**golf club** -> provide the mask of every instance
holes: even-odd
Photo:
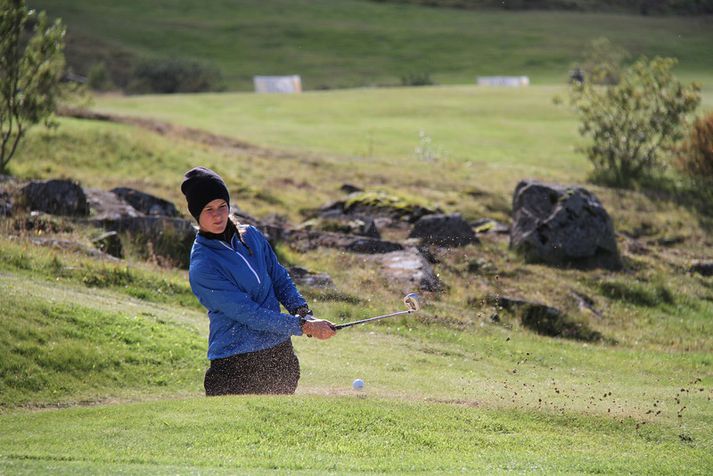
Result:
[[[419,311],[420,309],[420,303],[418,293],[409,293],[404,297],[403,301],[407,308],[407,310],[401,311],[360,320],[336,325],[333,327],[337,330],[350,327],[356,325],[387,318],[399,315],[408,314]]]

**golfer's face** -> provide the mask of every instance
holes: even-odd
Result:
[[[225,200],[221,199],[215,199],[207,204],[203,209],[199,217],[199,226],[201,230],[211,233],[218,234],[223,233],[226,227],[229,214],[229,209]]]

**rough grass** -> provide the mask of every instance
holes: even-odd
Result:
[[[683,348],[692,342],[608,345],[577,343],[548,338],[483,319],[462,320],[464,307],[448,296],[429,296],[421,315],[343,331],[335,339],[325,342],[296,338],[303,374],[297,398],[183,398],[199,394],[204,360],[205,319],[183,321],[179,304],[163,304],[160,314],[150,302],[137,306],[119,290],[106,289],[79,299],[86,288],[78,281],[55,282],[50,275],[24,279],[21,268],[3,276],[2,302],[3,403],[0,468],[17,473],[89,471],[162,472],[217,469],[356,472],[465,471],[485,472],[536,469],[548,472],[673,473],[684,464],[690,474],[704,474],[711,468],[710,403],[713,392],[712,362],[705,339],[697,348]],[[400,300],[388,298],[394,292],[363,268],[355,274],[350,257],[331,252],[292,257],[312,264],[329,263],[343,272],[337,280],[341,296],[353,289],[369,289],[353,302],[314,290],[307,290],[317,315],[335,320],[363,317],[392,309]],[[8,407],[155,399],[163,397],[181,397],[147,404],[115,404],[93,408],[35,412]],[[607,324],[633,339],[638,336],[620,320],[632,308],[623,303]],[[710,323],[710,306],[697,317],[687,314],[686,326]],[[365,378],[367,391],[357,394],[349,389],[353,377]],[[647,333],[654,335],[664,329],[666,320],[653,318]],[[687,336],[688,328],[665,329],[669,336]],[[25,263],[35,262],[38,251],[28,250]],[[463,327],[456,329],[446,323],[460,319]],[[111,311],[112,297],[124,310]],[[556,450],[564,445],[575,450],[563,453]],[[621,450],[612,459],[612,444]],[[712,333],[701,328],[701,338]]]
[[[193,295],[187,282],[187,273],[176,270],[160,270],[144,263],[133,263],[125,261],[102,261],[83,256],[78,253],[60,253],[38,249],[25,241],[11,241],[0,238],[0,272],[10,272],[30,277],[52,280],[58,283],[63,282],[79,283],[90,289],[111,289],[123,294],[149,302],[164,303],[168,302],[195,309],[201,308]]]
[[[705,221],[679,204],[636,192],[623,192],[594,187],[614,218],[625,263],[623,272],[581,271],[526,264],[508,250],[507,237],[484,236],[481,244],[436,253],[436,270],[447,286],[442,293],[424,293],[425,305],[420,314],[344,331],[333,340],[294,339],[304,369],[297,398],[197,398],[205,357],[206,318],[190,296],[184,274],[130,262],[101,263],[73,252],[32,247],[29,232],[16,241],[0,240],[0,303],[3,319],[0,361],[14,365],[1,376],[10,381],[0,422],[0,472],[137,472],[237,471],[374,472],[500,472],[511,471],[635,473],[710,473],[713,383],[713,288],[709,279],[687,273],[692,257],[710,257],[711,243]],[[343,198],[338,186],[347,181],[413,197],[474,218],[484,215],[508,219],[510,194],[517,180],[534,170],[547,179],[580,181],[586,172],[583,160],[567,153],[575,126],[568,114],[549,108],[543,92],[533,89],[518,96],[482,95],[484,106],[515,130],[484,124],[482,138],[494,155],[468,161],[461,157],[426,163],[410,154],[376,153],[370,157],[316,153],[311,145],[285,154],[269,149],[267,153],[208,146],[114,124],[63,120],[59,132],[33,132],[13,167],[19,176],[52,177],[59,172],[80,178],[85,185],[107,188],[129,182],[182,204],[177,182],[194,160],[221,171],[244,210],[255,214],[284,213],[295,223],[301,219],[299,208],[315,208],[330,199]],[[383,276],[366,256],[319,249],[301,255],[283,244],[277,249],[284,261],[331,274],[336,290],[304,289],[317,316],[344,322],[400,309],[403,289]],[[499,294],[520,297],[563,309],[605,336],[601,343],[583,343],[540,336],[507,319],[493,323],[487,297]],[[310,130],[328,100],[345,100],[341,120],[348,124],[361,114],[356,91],[302,95],[303,123],[296,118],[256,121],[266,145],[272,128],[287,125],[317,141],[317,134]],[[394,90],[393,110],[384,109],[385,141],[397,150],[409,143],[400,136],[410,108],[404,90]],[[186,95],[177,99],[167,117],[189,122],[181,107],[191,108],[197,120],[216,125],[208,110],[220,96],[207,96],[204,103]],[[459,118],[471,107],[458,105],[467,89],[433,88],[418,108],[423,113],[444,97]],[[16,407],[103,401],[149,400],[166,397],[167,401],[36,412]],[[243,105],[244,115],[256,117],[266,104],[282,104],[279,98],[225,95]],[[590,296],[600,314],[578,309],[571,291]],[[23,369],[31,369],[39,387],[24,387],[11,378]],[[560,164],[554,159],[539,167],[531,154],[545,161],[549,154],[536,151],[539,146],[562,151]],[[385,91],[364,91],[363,102],[389,101]],[[150,111],[137,102],[115,100],[111,107]],[[366,380],[366,393],[355,395],[349,385],[357,376]],[[538,132],[532,150],[517,133],[531,129]],[[340,119],[337,106],[324,112],[333,131]],[[453,133],[465,138],[480,126],[457,125]],[[515,141],[511,154],[498,152],[499,139]],[[84,239],[90,232],[77,225],[69,235]],[[528,106],[535,109],[514,121],[507,118]],[[85,360],[97,360],[99,369],[87,369]],[[540,117],[550,118],[550,127],[539,128]],[[337,146],[338,138],[331,137],[321,147]],[[72,148],[72,141],[84,139],[86,147]],[[436,123],[450,124],[446,110]],[[54,355],[52,341],[64,350]]]
[[[712,40],[709,17],[647,17],[635,15],[540,12],[466,11],[351,0],[290,0],[250,1],[214,0],[208,6],[188,0],[175,0],[149,3],[131,0],[119,3],[107,0],[35,0],[31,5],[62,18],[68,26],[69,44],[68,56],[78,73],[87,75],[92,63],[106,61],[116,76],[126,77],[139,57],[187,57],[211,63],[221,69],[228,89],[251,90],[253,74],[301,74],[307,89],[401,84],[399,78],[428,74],[437,84],[471,84],[477,75],[529,75],[536,82],[560,83],[566,81],[568,70],[591,40],[604,36],[635,54],[675,56],[681,59],[680,71],[690,77],[708,75],[713,67],[709,47]]]
[[[3,318],[3,325],[0,331],[0,345],[2,356],[0,360],[0,406],[53,404],[84,399],[95,400],[104,394],[149,387],[157,390],[167,386],[172,390],[195,387],[205,369],[201,358],[203,343],[198,334],[175,324],[153,319],[149,316],[118,310],[112,313],[77,304],[55,303],[36,298],[26,299],[28,295],[20,290],[3,288],[0,308]]]

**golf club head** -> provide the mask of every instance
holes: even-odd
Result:
[[[406,306],[410,312],[415,312],[420,310],[420,299],[418,293],[409,293],[404,297],[403,301]]]

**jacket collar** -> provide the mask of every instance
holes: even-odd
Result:
[[[201,234],[197,233],[195,241],[201,245],[213,249],[226,249],[227,243],[221,240],[215,239],[211,239],[201,235]],[[236,235],[234,235],[232,241],[231,239],[230,247],[233,248],[233,241]]]

